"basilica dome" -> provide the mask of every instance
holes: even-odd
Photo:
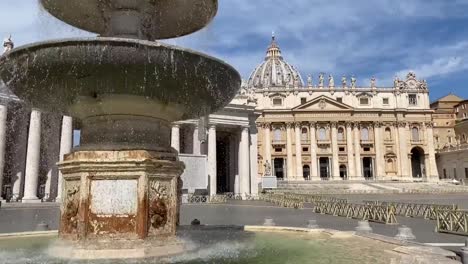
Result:
[[[279,87],[283,87],[287,86],[292,87],[299,87],[303,85],[303,82],[299,72],[291,65],[284,60],[281,54],[281,51],[273,35],[271,43],[268,48],[264,62],[257,66],[250,76],[248,82],[248,86],[258,88]]]

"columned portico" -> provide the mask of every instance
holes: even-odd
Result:
[[[5,150],[6,142],[7,114],[7,107],[6,105],[0,104],[0,201],[2,200],[3,182],[3,175],[5,164]]]
[[[273,164],[271,158],[271,124],[269,123],[265,123],[263,124],[264,134],[264,151],[265,155],[264,159],[265,163],[267,160],[269,163],[269,164]],[[272,166],[274,165],[270,165]]]
[[[411,178],[409,173],[411,170],[410,168],[411,164],[410,164],[408,155],[409,155],[407,144],[408,144],[408,140],[406,128],[407,126],[406,122],[398,122],[397,124],[398,128],[399,142],[396,144],[399,144],[400,156],[401,173],[401,177],[407,179]]]
[[[180,125],[178,124],[173,124],[171,134],[171,145],[176,151],[180,153]]]
[[[360,135],[360,130],[359,123],[354,123],[354,140],[355,166],[355,179],[358,180],[363,180],[362,175],[363,177],[362,170],[361,152]]]
[[[288,180],[294,180],[293,175],[293,155],[291,134],[291,130],[293,125],[292,123],[286,123],[286,142],[287,162],[287,174],[285,178]]]
[[[296,176],[295,180],[304,180],[303,176],[302,157],[302,151],[301,132],[301,123],[297,122],[296,124],[295,122],[295,144],[296,164]]]
[[[33,203],[40,202],[37,195],[39,176],[40,147],[41,133],[41,113],[37,110],[33,109],[31,113],[28,137],[28,142],[26,162],[24,196],[22,199],[22,203]]]
[[[348,178],[353,180],[356,176],[355,167],[355,162],[353,152],[354,154],[353,147],[353,142],[352,123],[350,122],[346,122],[346,131],[347,147],[347,151],[348,171]]]
[[[240,189],[240,193],[244,199],[250,192],[250,166],[249,162],[250,158],[249,139],[249,127],[241,127],[241,133],[239,145],[239,171]]]
[[[73,121],[71,117],[67,116],[63,116],[62,122],[61,137],[60,142],[59,161],[63,161],[64,157],[64,156],[72,151],[73,137]],[[60,202],[62,198],[62,188],[63,176],[60,170],[59,169],[58,176],[57,194],[56,201]]]
[[[339,165],[338,146],[337,128],[337,124],[336,122],[332,122],[331,124],[332,150],[332,180],[337,180],[340,178],[339,171]]]
[[[375,178],[379,180],[383,178],[384,174],[384,168],[383,164],[385,164],[384,156],[382,152],[384,151],[384,147],[382,139],[382,125],[380,122],[376,122],[375,124],[374,122],[374,146],[375,152],[376,162],[374,162],[374,169],[376,172]],[[375,166],[375,164],[382,164],[382,166]]]
[[[311,165],[311,180],[320,180],[319,176],[318,175],[317,153],[317,149],[316,130],[316,123],[311,121],[310,126],[310,145]]]
[[[217,152],[216,143],[216,127],[213,123],[209,127],[208,142],[208,146],[207,169],[209,181],[209,194],[212,195],[216,195],[217,193],[217,155],[216,150]]]

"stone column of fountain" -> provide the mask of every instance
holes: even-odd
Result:
[[[179,177],[185,167],[178,159],[178,154],[170,145],[171,122],[197,117],[220,109],[234,97],[241,84],[240,76],[233,68],[221,61],[202,54],[152,41],[184,35],[199,30],[211,21],[217,11],[217,0],[41,0],[42,6],[55,17],[73,26],[100,34],[98,38],[56,40],[19,47],[5,53],[0,59],[0,77],[13,92],[31,105],[44,111],[55,111],[81,120],[81,145],[65,157],[58,167],[63,174],[60,237],[72,243],[73,251],[55,251],[56,256],[76,258],[129,258],[175,254],[185,249],[175,237],[178,222],[181,182]]]

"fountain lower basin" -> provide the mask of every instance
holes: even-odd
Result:
[[[181,227],[178,231],[178,237],[190,250],[180,254],[169,256],[159,256],[142,259],[104,259],[72,260],[52,257],[48,254],[57,242],[56,237],[16,238],[0,239],[0,258],[12,264],[23,263],[27,260],[36,263],[53,263],[57,264],[66,263],[134,263],[173,263],[184,264],[213,263],[229,263],[234,264],[249,263],[270,263],[275,264],[294,263],[332,263],[336,264],[371,263],[379,264],[396,263],[431,263],[454,264],[459,262],[448,258],[454,258],[456,254],[437,248],[420,246],[386,238],[373,238],[348,232],[315,229],[253,226],[239,227],[202,227]]]

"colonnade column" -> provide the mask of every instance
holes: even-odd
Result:
[[[7,106],[3,105],[0,105],[0,200],[2,200],[3,182],[3,174],[5,162],[5,157],[6,137],[7,117]]]
[[[68,116],[63,116],[62,123],[60,143],[59,158],[60,162],[64,160],[64,156],[72,151],[73,139],[73,122],[72,117]],[[60,170],[59,169],[58,176],[57,195],[56,200],[57,202],[61,202],[62,196],[62,190],[63,176]]]
[[[171,146],[180,153],[180,125],[178,124],[173,124],[171,134]]]
[[[434,145],[433,124],[432,122],[425,123],[426,127],[426,131],[427,143],[429,155],[429,168],[426,168],[426,174],[429,181],[438,181],[439,179],[439,174],[437,168],[435,153]],[[427,164],[426,167],[428,167]]]
[[[302,159],[302,151],[301,132],[301,123],[297,122],[299,123],[295,123],[295,140],[296,160],[296,180],[304,180],[303,176]]]
[[[380,122],[376,122],[375,124],[374,122],[374,145],[376,161],[374,165],[376,168],[376,173],[375,177],[377,180],[381,179],[385,176],[384,169],[385,162],[383,153],[384,149],[382,138],[382,125]]]
[[[340,178],[339,171],[339,162],[338,147],[337,128],[337,123],[335,122],[331,122],[331,126],[332,148],[332,175],[331,175],[333,180],[337,180]]]
[[[210,195],[216,195],[217,193],[217,162],[216,135],[216,126],[214,125],[210,125],[209,127],[208,142],[208,166],[207,170],[209,178],[209,185]]]
[[[193,135],[193,154],[196,155],[201,155],[201,143],[199,139],[199,130],[198,125],[196,125],[194,126]]]
[[[360,134],[360,126],[358,122],[354,123],[354,142],[355,162],[355,173],[356,179],[361,180],[362,178],[362,168],[361,153]]]
[[[273,166],[271,158],[271,124],[269,123],[265,123],[263,124],[264,132],[264,162],[268,161],[272,168],[273,168]]]
[[[398,122],[397,124],[398,128],[399,142],[398,141],[399,147],[399,151],[401,170],[401,177],[406,178],[410,177],[408,169],[410,165],[409,164],[408,149],[407,145],[408,143],[406,127],[407,126],[406,122]]]
[[[250,194],[256,196],[258,195],[258,158],[257,160],[258,154],[258,135],[257,133],[258,131],[254,120],[251,125],[250,132],[250,146],[249,144],[250,152],[250,160],[249,158],[250,166]]]
[[[316,131],[316,123],[311,121],[310,126],[310,143],[311,163],[311,169],[310,173],[311,177],[311,180],[319,180],[317,172],[318,171],[317,156],[317,150]]]
[[[348,170],[348,179],[352,179],[356,177],[355,166],[355,162],[353,152],[353,142],[352,123],[347,121],[346,126],[346,132],[347,146],[347,150]]]
[[[293,159],[292,146],[291,133],[291,129],[293,125],[292,123],[286,123],[286,139],[287,162],[287,177],[286,175],[287,180],[293,180]]]
[[[33,109],[31,113],[28,137],[28,141],[26,163],[25,177],[24,196],[22,199],[22,203],[31,203],[40,202],[37,196],[38,183],[39,179],[40,146],[41,136],[41,113],[37,110]]]
[[[249,143],[249,127],[241,127],[241,135],[239,145],[240,150],[239,153],[240,155],[239,160],[239,164],[240,192],[243,198],[245,199],[247,194],[250,194],[250,188],[249,173],[250,169],[249,162],[250,158]]]

